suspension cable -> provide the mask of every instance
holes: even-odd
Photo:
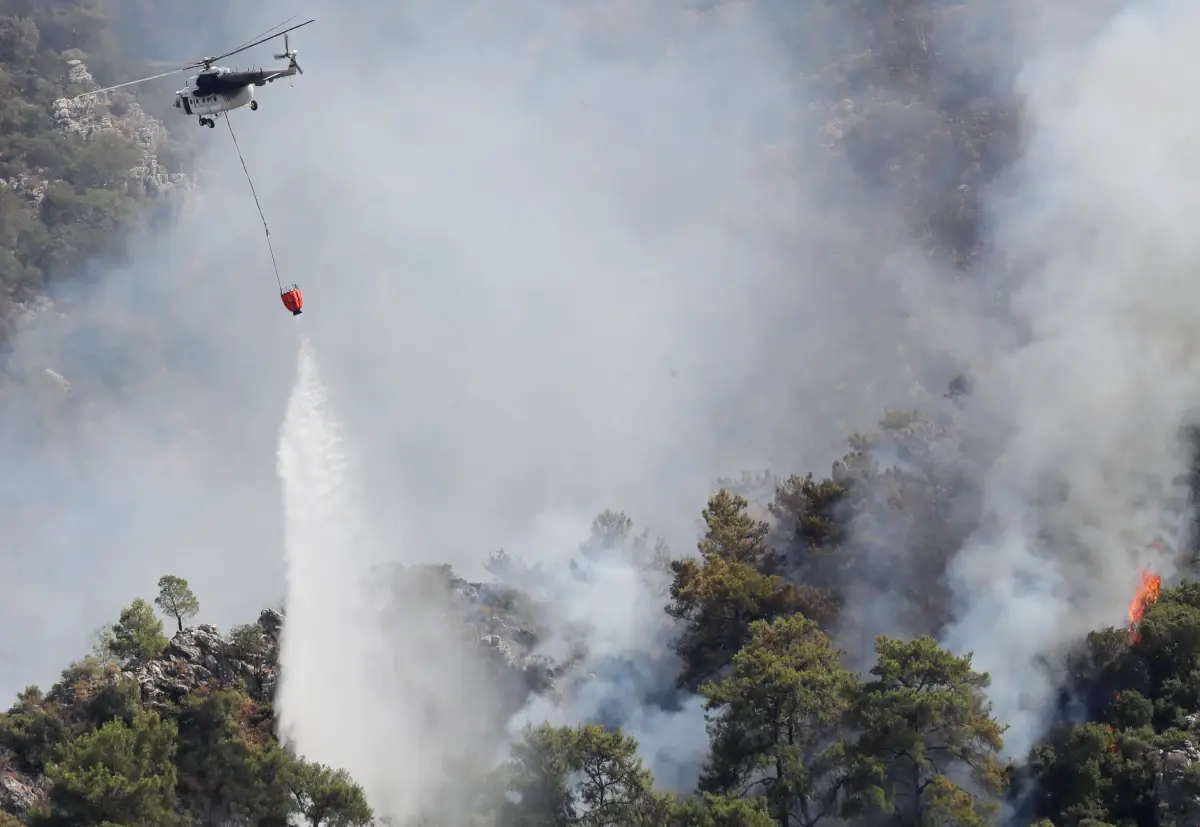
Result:
[[[249,172],[243,157],[231,124],[231,120],[226,112],[225,120],[234,143],[236,150],[252,192],[263,225],[273,267],[281,294],[283,292],[283,287],[272,244],[269,229]]]

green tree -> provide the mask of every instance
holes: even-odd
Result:
[[[1081,703],[1086,721],[1061,721],[1031,752],[1027,765],[1017,779],[1017,799],[1027,802],[1028,818],[1042,817],[1062,826],[1095,823],[1152,825],[1190,822],[1193,796],[1200,796],[1200,777],[1186,765],[1163,759],[1166,754],[1187,755],[1193,739],[1191,715],[1200,707],[1200,683],[1194,666],[1200,656],[1200,583],[1186,580],[1176,588],[1163,590],[1156,603],[1148,607],[1133,644],[1126,628],[1107,628],[1091,632],[1083,646],[1068,658],[1069,690]]]
[[[155,604],[167,615],[177,620],[178,630],[182,631],[184,627],[184,621],[198,614],[200,603],[190,588],[186,580],[177,576],[165,575],[158,580],[159,594],[155,599]]]
[[[856,702],[856,727],[862,733],[856,745],[858,792],[874,807],[893,811],[898,825],[913,827],[942,823],[965,827],[983,827],[999,809],[996,801],[978,797],[974,792],[997,794],[1004,787],[1005,775],[997,760],[1004,728],[992,716],[983,691],[990,683],[989,675],[971,670],[971,655],[959,657],[940,648],[928,635],[909,642],[881,636],[876,639],[877,662],[870,672],[876,678],[862,687]],[[954,778],[970,777],[974,791],[955,783]]]
[[[1033,747],[1026,770],[1037,780],[1037,794],[1030,799],[1035,805],[1031,814],[1050,817],[1058,824],[1080,825],[1088,821],[1117,824],[1158,824],[1159,808],[1155,788],[1155,776],[1160,766],[1152,752],[1153,745],[1144,739],[1128,737],[1103,724],[1090,722],[1077,725],[1052,736],[1050,741]],[[1195,779],[1183,773],[1180,778],[1183,786],[1200,792]]]
[[[730,798],[704,793],[698,796],[670,802],[665,827],[775,827],[776,823],[769,813],[764,799],[746,799]]]
[[[526,730],[523,737],[513,746],[512,757],[502,772],[506,794],[501,798],[497,823],[503,827],[526,825],[543,827],[608,827],[613,824],[634,827],[661,827],[667,817],[668,802],[653,792],[653,779],[636,755],[637,745],[634,739],[618,731],[606,731],[598,725],[558,728],[546,724]]]
[[[685,622],[685,628],[676,642],[676,651],[684,665],[679,680],[680,687],[697,688],[705,680],[716,676],[730,664],[734,655],[748,640],[751,623],[804,609],[810,614],[821,614],[818,603],[807,590],[782,581],[779,576],[763,572],[773,563],[766,541],[768,525],[749,516],[747,500],[723,488],[711,497],[702,515],[708,530],[699,544],[700,559],[672,560],[673,579],[667,613]]]
[[[346,770],[334,770],[324,765],[298,761],[292,770],[290,781],[291,789],[299,811],[307,820],[311,827],[366,827],[372,823],[374,817],[362,788],[352,780]]]
[[[249,751],[246,769],[251,782],[247,787],[246,812],[256,827],[289,827],[299,807],[289,782],[294,775],[296,759],[275,741],[265,741],[260,749]]]
[[[103,648],[115,658],[123,660],[131,658],[141,660],[150,660],[156,658],[165,650],[169,643],[163,632],[163,626],[150,604],[139,597],[121,611],[118,622],[103,632]]]
[[[37,686],[29,686],[19,696],[17,701],[7,713],[0,716],[0,747],[12,754],[18,769],[35,774],[42,773],[56,751],[69,740],[71,734],[58,706],[46,700]]]
[[[135,714],[142,708],[140,687],[137,681],[127,676],[114,676],[110,679],[94,682],[86,688],[85,701],[82,708],[87,726],[92,727],[101,726],[113,720],[118,720],[127,724],[131,723]]]
[[[582,546],[585,553],[599,553],[623,547],[627,545],[632,534],[633,520],[624,512],[607,509],[595,517],[591,526],[589,538]]]
[[[944,571],[978,523],[978,494],[972,469],[984,460],[973,456],[970,435],[948,424],[916,416],[913,411],[886,411],[877,433],[850,436],[852,451],[833,464],[830,476],[824,479],[795,475],[778,485],[769,510],[778,522],[778,551],[791,575],[827,595],[834,613],[853,599],[874,593],[891,595],[897,623],[915,631],[934,634],[951,620],[953,604]],[[870,660],[875,629],[855,629],[860,613],[852,613],[839,623],[841,639],[856,659]],[[881,563],[894,558],[897,545],[905,549],[904,567]],[[879,461],[879,456],[901,458],[899,463]]]
[[[202,824],[223,824],[235,818],[254,815],[253,799],[257,797],[256,774],[252,772],[253,756],[249,739],[244,737],[243,718],[249,698],[239,692],[227,690],[204,696],[190,695],[179,709],[176,763],[178,770],[178,788],[181,799]]]
[[[130,726],[119,720],[111,721],[98,729],[75,738],[65,746],[59,759],[47,767],[46,774],[52,785],[48,800],[48,810],[37,817],[34,824],[44,827],[113,827],[170,827],[186,823],[175,809],[175,727],[153,712],[138,711]]]
[[[257,623],[236,625],[231,628],[228,637],[232,652],[240,659],[248,661],[253,661],[267,653],[268,641],[265,633],[261,625]]]
[[[701,787],[715,793],[763,794],[779,827],[812,827],[825,819],[839,817],[842,792],[848,777],[848,754],[844,739],[855,679],[841,664],[842,653],[814,623],[798,614],[770,622],[758,621],[751,625],[749,643],[735,656],[731,673],[724,681],[704,686],[708,709],[715,712],[709,724],[713,753]]]
[[[649,529],[643,529],[641,533],[634,534],[632,519],[625,512],[607,509],[594,518],[588,538],[581,546],[581,550],[586,557],[596,558],[615,551],[623,553],[640,571],[669,573],[670,551],[665,541],[660,536],[651,541]]]

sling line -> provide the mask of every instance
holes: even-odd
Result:
[[[251,177],[238,144],[236,136],[232,128],[231,119],[226,115],[225,120],[234,143],[236,150],[252,192],[260,217],[262,221],[274,271],[280,291],[283,292],[283,287],[272,244],[269,229]]]

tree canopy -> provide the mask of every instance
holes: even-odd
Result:
[[[155,603],[165,614],[176,620],[179,632],[184,629],[184,621],[198,613],[200,605],[198,600],[184,579],[173,575],[165,575],[158,580],[159,594],[155,599]]]
[[[277,668],[278,628],[271,612],[226,639],[214,639],[205,628],[180,633],[193,635],[189,645],[207,645],[206,657],[224,660],[224,669],[206,673],[199,660],[180,669],[179,657],[165,653],[166,639],[149,603],[139,598],[123,611],[106,638],[111,656],[120,656],[120,663],[91,656],[69,666],[47,693],[29,686],[0,718],[0,772],[7,772],[28,799],[15,798],[0,818],[31,827],[182,827],[238,824],[283,827],[302,817],[315,827],[367,827],[375,819],[362,788],[343,771],[299,758],[279,741],[271,700],[246,678]],[[237,673],[252,628],[257,628],[256,650],[262,661]]]

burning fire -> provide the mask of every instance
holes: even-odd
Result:
[[[1161,576],[1142,570],[1140,574],[1140,585],[1129,606],[1129,636],[1130,644],[1136,643],[1139,638],[1138,627],[1143,618],[1146,608],[1158,600],[1161,584]]]

